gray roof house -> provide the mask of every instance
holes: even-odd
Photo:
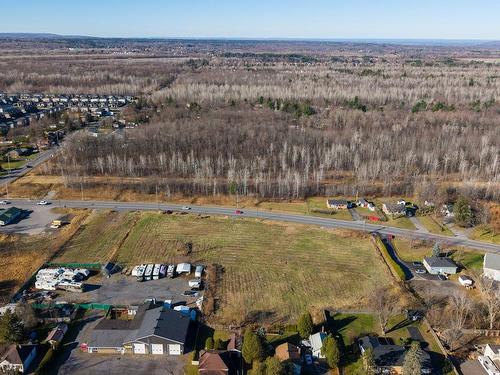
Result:
[[[406,214],[406,209],[405,204],[401,203],[383,203],[382,208],[382,210],[385,214],[393,216],[402,216]]]
[[[81,348],[89,353],[120,353],[166,355],[180,355],[184,353],[189,333],[191,322],[189,317],[171,309],[151,304],[146,304],[139,307],[133,320],[108,319],[104,318],[97,324],[91,333],[88,341]]]
[[[445,257],[425,257],[423,260],[423,264],[427,271],[431,274],[456,274],[458,270],[458,266],[454,263],[452,259]]]
[[[331,199],[327,200],[327,207],[333,209],[346,209],[351,208],[353,207],[353,203],[347,200],[343,199]]]
[[[500,254],[486,253],[484,258],[483,265],[483,275],[488,278],[498,281],[500,281]]]
[[[362,354],[368,349],[372,349],[374,358],[375,365],[377,366],[378,373],[392,373],[391,370],[401,374],[405,356],[407,351],[405,347],[399,345],[395,345],[390,338],[386,338],[373,336],[363,336],[358,341],[358,345]],[[422,374],[431,374],[432,370],[432,367],[429,353],[423,350],[420,350],[420,360],[422,368]]]
[[[323,358],[325,357],[321,354],[321,350],[323,343],[324,339],[328,336],[325,332],[319,332],[309,336],[309,341],[311,345],[312,355],[315,357],[319,358]]]
[[[37,353],[37,345],[27,345],[5,344],[0,344],[0,372],[20,373],[24,373],[30,366]]]

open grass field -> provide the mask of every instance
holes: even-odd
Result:
[[[219,217],[202,218],[197,216],[131,212],[127,214],[113,214],[112,220],[105,220],[106,213],[97,213],[72,240],[58,260],[85,262],[108,260],[112,252],[109,248],[120,244],[115,258],[119,263],[129,265],[151,262],[178,262],[187,260],[193,263],[216,263],[223,266],[224,272],[216,293],[220,298],[220,307],[216,317],[219,322],[230,322],[236,319],[245,320],[254,315],[269,321],[288,321],[296,319],[306,308],[321,308],[326,307],[345,308],[363,305],[375,286],[389,284],[389,276],[383,264],[378,258],[367,237],[360,237],[360,233],[327,231],[312,227]],[[188,256],[183,250],[188,242],[193,248]],[[93,243],[86,243],[91,238]]]
[[[445,225],[440,224],[432,215],[429,215],[425,216],[421,216],[417,217],[417,218],[424,227],[430,232],[436,234],[451,236],[453,236],[454,235],[449,228]]]

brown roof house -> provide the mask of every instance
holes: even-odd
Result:
[[[286,342],[276,347],[275,352],[275,357],[279,359],[280,361],[284,362],[286,361],[290,363],[293,371],[293,374],[300,375],[301,371],[301,353],[300,348],[290,343]]]
[[[37,353],[35,345],[27,345],[5,344],[0,344],[0,371],[5,372],[17,372],[22,373],[26,371],[29,367],[35,357]]]
[[[218,350],[207,350],[200,353],[198,369],[199,374],[204,375],[238,375],[241,373],[240,358],[236,353],[230,351]]]
[[[52,347],[54,349],[61,343],[68,329],[68,325],[64,323],[60,323],[49,333],[46,339],[46,343],[47,341]]]

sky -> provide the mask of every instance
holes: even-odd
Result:
[[[23,32],[114,37],[218,38],[271,38],[312,39],[471,39],[500,40],[500,0],[249,0],[245,1],[231,0],[28,0],[9,1],[0,0],[0,12],[9,17],[1,16],[0,32]]]

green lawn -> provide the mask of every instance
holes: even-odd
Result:
[[[478,270],[478,271],[482,270],[484,257],[484,254],[476,251],[466,250],[458,250],[452,254],[451,257],[454,261],[462,265],[467,269]]]
[[[370,314],[335,314],[330,328],[341,337],[344,345],[344,352],[342,356],[341,364],[344,375],[364,375],[363,365],[356,344],[356,339],[364,335],[371,334],[382,336],[380,325],[377,316]],[[408,322],[402,313],[391,318],[387,326],[388,331],[385,337],[391,337],[396,345],[404,345],[410,336],[407,328],[412,326],[418,328],[425,341],[429,344],[429,349],[433,363],[438,368],[443,365],[444,357],[440,351],[438,345],[424,324],[419,322]]]
[[[500,244],[500,233],[494,233],[488,226],[482,225],[477,227],[475,227],[470,236],[471,239]]]
[[[294,213],[306,215],[344,220],[353,220],[348,210],[330,210],[326,205],[327,198],[321,197],[314,197],[312,198],[308,198],[307,201],[297,202],[259,202],[256,206],[256,208],[264,209],[274,211],[278,211]],[[319,211],[325,211],[323,212],[317,212]]]
[[[386,222],[382,222],[381,224],[399,228],[412,230],[416,230],[416,229],[415,225],[411,222],[409,218],[406,217],[402,217],[394,219],[388,217],[388,221]]]
[[[446,225],[441,225],[432,215],[429,215],[425,216],[421,216],[417,217],[417,218],[428,231],[435,234],[438,234],[450,236],[454,236],[454,235],[451,231]]]
[[[2,161],[0,165],[2,169],[8,170],[10,166],[10,170],[20,168],[26,164],[28,162],[25,160],[11,160],[10,163],[6,161],[3,162]]]
[[[397,253],[399,258],[404,261],[408,262],[417,261],[421,261],[426,256],[430,256],[432,252],[432,248],[426,245],[419,241],[414,241],[401,238],[397,237],[392,242]]]

